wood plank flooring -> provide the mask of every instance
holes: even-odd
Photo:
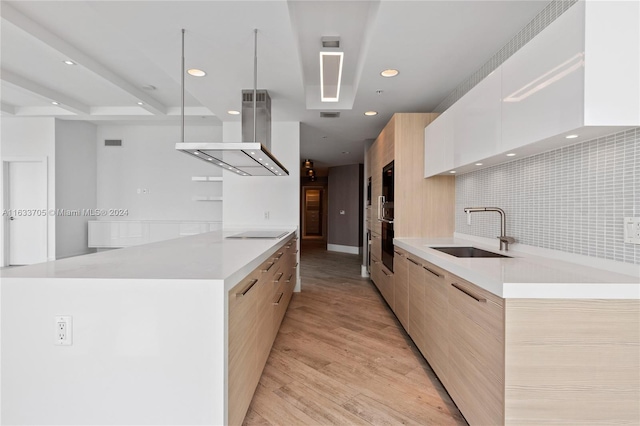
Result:
[[[370,280],[360,277],[361,256],[327,252],[322,242],[303,240],[301,250],[302,291],[294,295],[277,337],[245,419],[245,425],[466,425],[465,421],[425,360],[420,354]]]

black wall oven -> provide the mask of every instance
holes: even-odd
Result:
[[[394,163],[393,161],[383,168],[382,177],[382,195],[379,200],[378,218],[382,223],[382,251],[381,255],[383,263],[389,270],[393,272],[393,268],[394,248],[393,244],[394,232],[393,226],[394,218]]]

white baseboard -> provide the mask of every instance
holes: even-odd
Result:
[[[366,278],[370,277],[369,276],[369,272],[367,270],[367,266],[365,265],[361,265],[361,277]]]
[[[327,250],[330,251],[345,253],[352,254],[361,254],[361,247],[351,246],[341,245],[331,244],[327,244]]]

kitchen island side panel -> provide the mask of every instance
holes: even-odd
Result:
[[[222,424],[224,420],[224,314],[224,285],[218,280],[71,279],[23,278],[3,278],[1,283],[2,379],[1,396],[2,424]],[[58,346],[54,344],[54,316],[72,315],[72,346]]]

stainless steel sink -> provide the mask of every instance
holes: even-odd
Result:
[[[507,258],[511,257],[500,254],[491,252],[473,247],[431,247],[434,249],[453,256],[463,258],[475,257],[482,258],[480,257],[489,258]]]

